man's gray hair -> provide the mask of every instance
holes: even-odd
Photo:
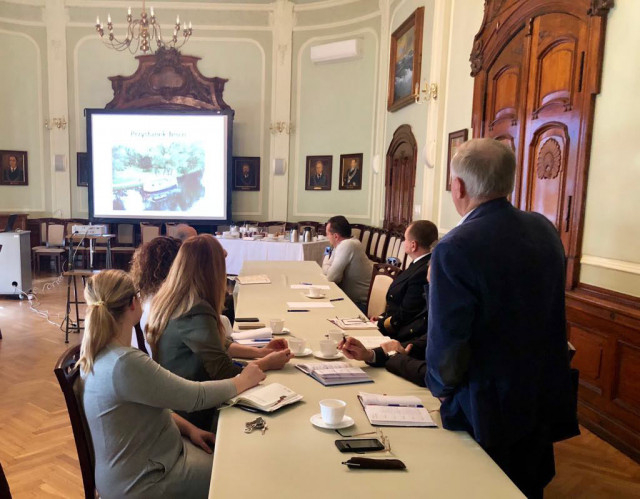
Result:
[[[452,174],[460,178],[463,182],[470,198],[475,199],[490,199],[509,195],[513,191],[515,176],[515,156],[511,149],[503,143],[491,138],[471,139],[460,147],[452,160],[451,165]]]

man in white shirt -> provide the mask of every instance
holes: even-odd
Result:
[[[329,281],[337,283],[340,287],[361,310],[366,314],[366,305],[373,267],[373,263],[368,258],[360,241],[351,237],[351,227],[345,216],[336,216],[329,219],[326,226],[326,234],[333,250],[330,255],[325,256],[323,263],[323,272],[327,277]]]

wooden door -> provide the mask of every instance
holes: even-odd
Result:
[[[402,231],[411,223],[412,219],[417,157],[417,143],[409,125],[402,125],[395,132],[391,143],[387,152],[386,163],[385,192],[385,208],[384,229]]]
[[[580,250],[587,176],[587,162],[593,118],[595,96],[599,91],[606,14],[612,2],[595,0],[488,0],[485,4],[485,19],[475,40],[471,59],[474,80],[473,137],[492,137],[509,145],[515,151],[517,164],[516,179],[511,201],[521,209],[541,213],[553,223],[561,236],[568,262],[567,288],[571,289],[578,284]]]

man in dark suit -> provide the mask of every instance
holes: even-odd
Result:
[[[355,159],[351,159],[349,169],[346,169],[343,176],[343,188],[350,189],[360,189],[362,185],[361,176],[361,170],[357,160]]]
[[[426,332],[427,316],[426,298],[424,291],[427,279],[427,272],[431,255],[431,247],[438,238],[438,229],[432,222],[425,220],[419,220],[409,225],[405,232],[405,238],[404,242],[406,254],[413,260],[409,267],[397,276],[389,287],[386,297],[386,309],[383,315],[378,318],[378,328],[381,333],[401,342],[410,340]]]
[[[571,384],[566,334],[564,289],[565,261],[563,246],[554,226],[544,216],[515,209],[506,198],[514,190],[515,158],[510,148],[492,139],[475,139],[462,145],[452,161],[452,199],[463,221],[441,240],[434,250],[430,270],[429,319],[426,354],[427,368],[426,383],[432,394],[442,401],[441,414],[444,428],[468,431],[527,497],[542,497],[543,488],[555,474],[552,443],[578,434],[575,394]]]
[[[324,166],[322,161],[317,161],[315,165],[315,171],[311,175],[310,182],[310,186],[316,189],[325,188],[328,186],[327,180],[327,176],[324,170]]]
[[[236,177],[236,187],[256,187],[256,178],[254,173],[251,167],[247,162],[242,165],[241,171],[239,171]]]

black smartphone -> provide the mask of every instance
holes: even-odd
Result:
[[[378,439],[372,438],[365,439],[344,439],[335,441],[336,446],[340,452],[365,452],[382,450],[386,447]]]
[[[236,317],[235,320],[235,322],[259,322],[259,319],[255,317],[245,317],[247,318]]]

